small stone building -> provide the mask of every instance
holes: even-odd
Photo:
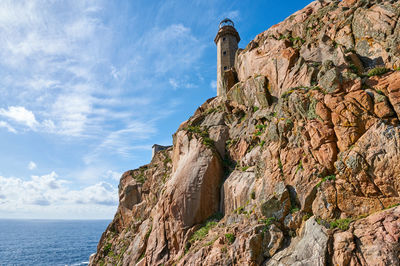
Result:
[[[240,37],[234,26],[233,20],[226,18],[220,22],[218,32],[214,40],[217,46],[217,96],[225,96],[227,88],[230,88],[235,82],[236,77],[236,73],[234,69],[236,52],[238,48],[238,44],[240,41]],[[232,84],[226,84],[228,83],[234,83]]]
[[[171,145],[169,146],[164,146],[156,144],[155,143],[152,147],[152,158],[154,158],[154,155],[159,151],[164,150],[170,147],[171,147]]]

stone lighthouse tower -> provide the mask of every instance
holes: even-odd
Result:
[[[234,27],[233,21],[227,18],[226,18],[221,21],[219,25],[219,29],[214,41],[217,46],[217,96],[225,96],[226,92],[225,75],[234,67],[235,59],[235,54],[238,48],[238,44],[240,40],[240,36]]]

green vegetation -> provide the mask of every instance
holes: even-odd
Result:
[[[150,225],[150,227],[146,233],[145,238],[145,239],[149,239],[148,238],[150,235],[152,231],[152,225]]]
[[[287,119],[286,121],[286,125],[291,128],[292,128],[294,124],[292,120],[291,119]]]
[[[251,199],[255,200],[254,199],[256,198],[256,194],[255,191],[252,191],[251,194]]]
[[[204,246],[210,246],[214,244],[214,243],[218,238],[218,236],[215,236],[213,239],[204,244]]]
[[[281,161],[279,157],[278,160],[278,166],[280,170],[283,170],[283,166]]]
[[[226,144],[227,147],[230,147],[232,144],[232,140],[230,139],[228,139],[225,144]]]
[[[281,94],[281,98],[286,98],[292,93],[296,90],[295,89],[291,89],[287,91],[285,91],[285,92]]]
[[[263,140],[258,144],[262,147],[263,147],[265,143],[265,140]]]
[[[146,169],[147,171],[147,166],[143,166],[136,170],[132,170],[130,173],[130,174],[137,182],[143,184],[146,180],[145,175],[144,173]]]
[[[194,241],[199,241],[203,239],[207,236],[210,229],[217,225],[217,222],[215,221],[208,221],[205,225],[196,231],[190,239],[189,241],[192,243],[196,242]]]
[[[298,171],[303,170],[302,161],[300,160],[299,162],[295,173],[297,174]]]
[[[353,64],[350,64],[349,66],[350,70],[354,73],[357,73],[358,72],[358,68]]]
[[[384,67],[376,67],[372,69],[367,73],[368,78],[369,77],[376,76],[378,76],[382,75],[388,72],[390,70]]]
[[[255,111],[259,110],[259,107],[255,106],[253,106],[253,112],[257,112]]]
[[[312,215],[309,213],[305,213],[307,214],[303,215],[302,219],[303,221],[307,221]]]
[[[218,222],[223,216],[221,213],[216,213],[208,219],[207,220],[203,225],[203,226],[196,231],[192,236],[189,241],[189,247],[186,247],[187,249],[190,248],[190,245],[197,241],[204,239],[208,234],[209,230],[216,226]]]
[[[256,136],[259,136],[263,134],[266,128],[266,125],[262,124],[259,124],[255,126],[256,130],[257,131],[253,134]]]
[[[194,126],[190,125],[189,127],[188,125],[187,131],[191,133],[198,134],[202,139],[203,144],[209,147],[214,147],[214,142],[210,137],[209,139],[209,134],[207,130],[205,129],[203,129],[199,126]]]
[[[316,106],[318,102],[316,99],[312,98],[310,104],[309,103],[309,108],[307,114],[307,118],[310,120],[316,119],[320,119],[322,122],[322,120],[316,113]]]
[[[290,211],[292,214],[298,212],[300,209],[297,207],[295,207],[290,210]]]
[[[137,260],[136,262],[138,262],[143,259],[145,255],[145,250]]]
[[[245,166],[241,168],[241,172],[242,170],[243,172],[247,170],[249,167],[250,166]]]
[[[103,251],[104,256],[107,256],[110,252],[112,245],[112,243],[108,243],[104,246]]]
[[[208,108],[210,109],[206,110],[206,114],[210,114],[215,112],[218,110],[215,108]]]
[[[386,208],[384,209],[389,209],[395,207],[400,206],[400,203],[398,203],[390,205]]]
[[[172,159],[168,157],[166,157],[163,161],[164,166],[165,166],[169,163],[172,163]]]
[[[327,176],[323,178],[322,179],[316,186],[316,188],[320,187],[322,183],[328,180],[332,181],[336,180],[336,176],[334,175],[330,175],[328,176]]]
[[[261,131],[264,131],[266,127],[267,126],[263,124],[259,124],[255,126],[255,128]]]
[[[250,201],[248,200],[244,206],[241,206],[237,208],[237,209],[233,211],[233,213],[240,214],[249,214],[249,212],[244,210],[244,209],[248,204],[249,206]]]
[[[232,244],[235,240],[236,238],[234,234],[228,233],[226,234],[225,235],[226,239],[227,239],[229,244]]]
[[[245,114],[240,120],[241,123],[245,121],[247,117],[247,114]]]
[[[263,230],[264,232],[268,230],[270,226],[274,223],[275,220],[276,222],[276,218],[274,217],[270,217],[265,219],[261,219],[258,221],[264,223],[265,227]]]
[[[289,37],[289,40],[293,43],[297,42],[303,44],[305,43],[305,40],[300,37]]]
[[[330,222],[330,228],[339,228],[341,230],[348,230],[350,223],[354,220],[350,218],[346,218],[344,219],[340,219],[334,220]]]

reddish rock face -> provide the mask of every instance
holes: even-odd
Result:
[[[237,56],[236,69],[239,79],[224,96],[209,99],[186,121],[182,123],[173,137],[173,148],[157,153],[150,164],[125,173],[121,178],[119,189],[120,204],[114,219],[102,236],[96,254],[91,257],[91,265],[327,265],[399,265],[400,205],[400,73],[397,69],[400,64],[400,4],[396,1],[382,0],[344,0],[339,2],[331,1],[316,1],[259,35]]]

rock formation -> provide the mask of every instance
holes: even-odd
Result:
[[[235,65],[239,81],[224,96],[207,100],[187,121],[183,122],[173,137],[173,147],[156,153],[150,164],[123,174],[119,187],[120,204],[114,219],[102,236],[96,254],[90,258],[90,265],[400,265],[400,22],[400,2],[387,0],[359,0],[325,1],[316,1],[259,35],[237,54]]]

